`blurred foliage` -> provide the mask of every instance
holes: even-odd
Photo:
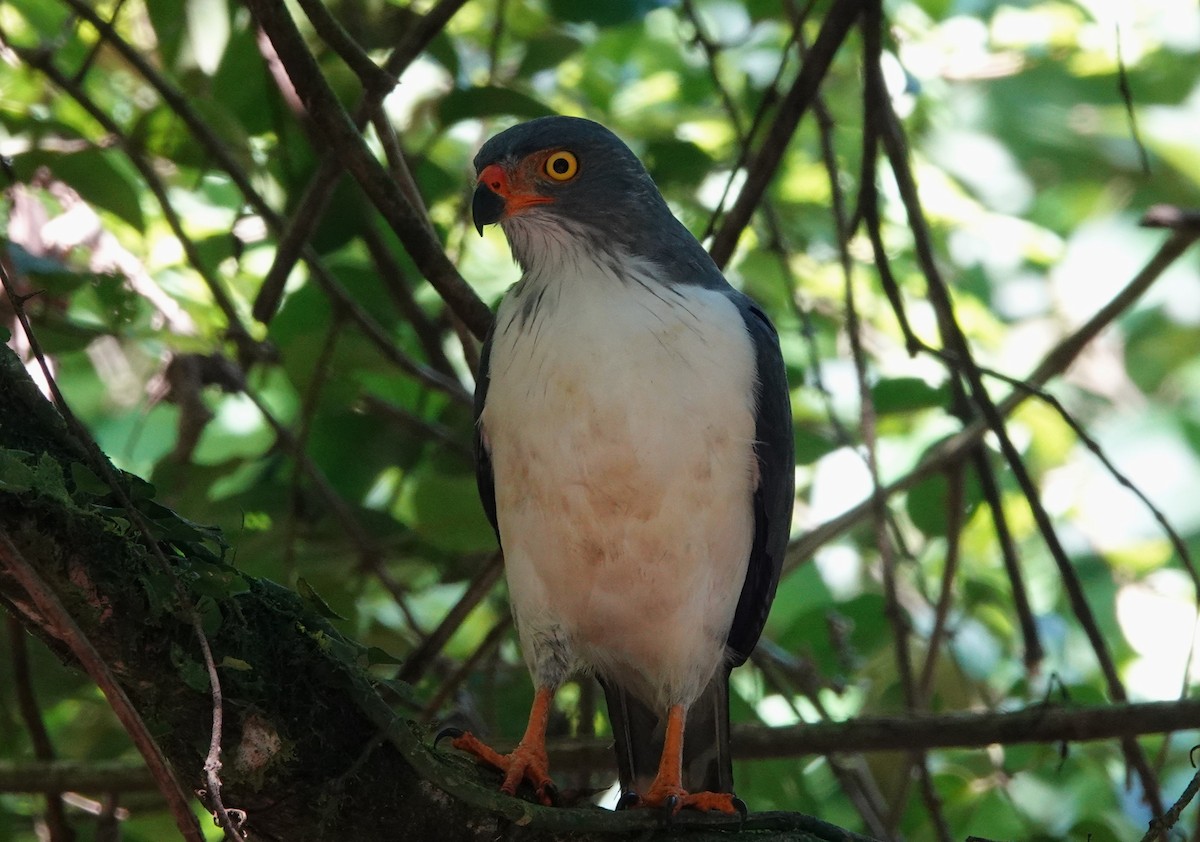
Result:
[[[459,394],[426,388],[389,361],[300,264],[277,316],[264,327],[249,312],[279,239],[151,84],[61,0],[7,0],[0,13],[0,145],[10,182],[0,216],[8,267],[17,279],[60,389],[115,463],[154,484],[158,502],[223,531],[237,566],[311,593],[362,643],[403,660],[460,599],[495,547],[474,493],[470,410]],[[1200,204],[1200,9],[1185,0],[996,3],[890,0],[883,69],[909,137],[914,171],[958,318],[982,364],[1020,378],[1144,265],[1161,237],[1135,224],[1151,203]],[[798,68],[791,2],[499,0],[467,3],[408,69],[385,104],[439,237],[480,296],[493,305],[517,274],[498,230],[476,240],[465,211],[474,149],[513,120],[556,111],[607,123],[641,155],[681,218],[702,236],[739,159],[743,135],[761,108],[766,117]],[[1106,687],[1017,485],[1002,470],[1000,487],[1046,657],[1027,671],[1007,577],[983,494],[970,472],[953,503],[940,474],[889,500],[901,605],[915,630],[911,654],[922,664],[941,593],[952,504],[963,516],[945,646],[930,685],[930,711],[1001,710],[1057,698],[1101,703]],[[807,115],[727,273],[763,303],[779,327],[792,380],[797,429],[797,537],[863,499],[871,487],[862,452],[860,394],[845,332],[845,292],[818,123]],[[1193,688],[1194,593],[1162,530],[1045,404],[1026,403],[1010,422],[1133,699],[1173,698]],[[1194,253],[1167,272],[1051,389],[1121,470],[1166,513],[1193,551],[1200,543],[1200,288]],[[324,149],[268,68],[247,10],[228,0],[131,0],[94,7],[219,137],[260,195],[284,216],[296,209]],[[735,681],[734,719],[771,725],[902,711],[903,701],[875,534],[864,521],[785,577],[766,634],[785,659],[812,665],[821,687],[814,692],[747,667]],[[1129,840],[1150,820],[1114,744],[932,752],[927,763],[954,837]],[[471,386],[470,363],[450,314],[348,180],[310,237],[325,266],[401,352]],[[930,356],[909,357],[862,234],[849,243],[883,480],[899,478],[933,445],[957,429],[945,367]],[[463,714],[508,737],[521,733],[532,691],[511,635],[471,659],[508,614],[501,584],[471,611],[416,686],[434,715]],[[59,756],[82,759],[136,757],[94,686],[34,645],[33,690]],[[871,829],[828,758],[740,762],[739,793],[753,809],[796,808],[860,831]],[[851,36],[823,84],[838,190],[856,197],[862,156],[862,38]],[[884,241],[918,336],[939,345],[906,217],[891,179],[882,177]],[[906,839],[937,838],[904,756],[875,754],[855,765]],[[328,8],[379,62],[432,3],[352,2]],[[0,761],[32,758],[8,656],[0,654]],[[1146,739],[1169,802],[1190,778],[1186,739]],[[31,840],[41,797],[0,793],[0,839]],[[323,72],[346,104],[358,100],[357,79],[315,33],[306,30]],[[164,815],[135,807],[122,838],[160,841],[173,833]],[[195,250],[191,259],[131,156],[150,163]],[[80,85],[81,104],[9,48],[35,51]],[[179,370],[207,357],[240,362],[245,380]],[[0,483],[34,482],[40,467],[0,453]],[[266,351],[251,361],[230,338],[231,318]],[[563,694],[565,718],[578,721],[591,692]],[[818,3],[800,30],[811,42],[824,10]],[[85,105],[109,116],[120,136],[100,127]],[[13,346],[29,359],[25,336],[11,323]],[[1137,135],[1119,91],[1131,90]],[[429,330],[444,360],[431,359]]]

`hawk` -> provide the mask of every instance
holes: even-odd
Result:
[[[641,162],[614,133],[589,120],[554,115],[517,125],[488,140],[474,160],[478,178],[472,208],[476,228],[499,222],[524,275],[504,296],[483,348],[475,398],[477,475],[481,499],[502,546],[515,625],[536,692],[526,732],[514,752],[502,756],[467,732],[452,743],[505,773],[502,789],[511,794],[526,780],[545,804],[552,790],[544,734],[554,692],[575,673],[594,673],[604,689],[615,741],[623,804],[733,812],[742,805],[734,798],[729,738],[728,685],[730,670],[746,660],[761,634],[780,574],[794,501],[793,439],[788,388],[776,330],[759,306],[728,283],[704,249],[671,211]]]

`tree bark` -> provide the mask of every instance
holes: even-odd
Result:
[[[226,807],[246,812],[249,838],[296,842],[338,840],[604,840],[657,835],[660,817],[641,811],[613,813],[593,808],[546,808],[496,792],[496,777],[460,757],[431,748],[429,734],[385,703],[368,677],[366,649],[344,637],[301,596],[268,581],[245,576],[225,562],[219,536],[155,503],[147,483],[114,470],[40,393],[8,347],[0,349],[0,539],[0,602],[65,661],[76,664],[69,633],[42,609],[19,580],[17,566],[36,575],[102,659],[151,731],[185,791],[201,790],[212,725],[212,694],[191,617],[198,611],[217,666],[223,696],[222,797]],[[800,814],[752,814],[738,838],[794,840],[850,840],[863,838]],[[725,839],[740,820],[681,815],[670,830],[690,840]],[[119,494],[97,478],[116,476]]]

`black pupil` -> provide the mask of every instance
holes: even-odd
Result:
[[[564,157],[559,157],[552,161],[551,166],[555,173],[562,175],[566,174],[570,168],[570,162]]]

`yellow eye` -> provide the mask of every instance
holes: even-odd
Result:
[[[545,161],[544,170],[547,176],[556,181],[566,181],[574,177],[578,171],[578,160],[574,154],[565,150],[552,153]]]

